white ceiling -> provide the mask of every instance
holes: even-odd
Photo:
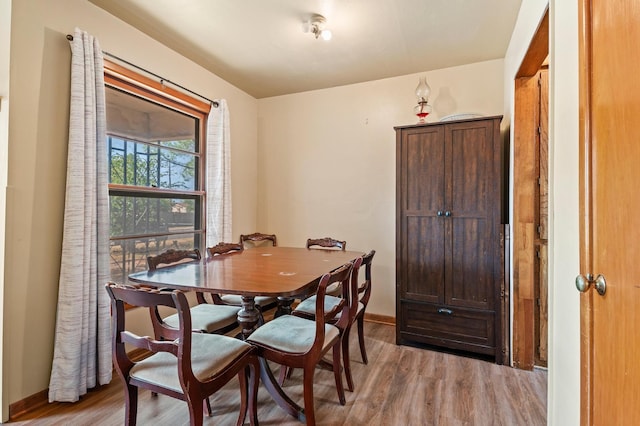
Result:
[[[349,84],[421,72],[504,57],[522,0],[202,0],[89,0],[94,4],[137,28],[255,97],[261,98]],[[329,41],[315,39],[312,34],[303,32],[303,23],[312,13],[320,13],[327,18],[326,28],[332,30],[333,38]]]

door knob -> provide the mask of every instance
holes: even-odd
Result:
[[[586,292],[589,288],[592,276],[588,273],[586,277],[584,275],[580,274],[576,277],[575,282],[576,288],[581,292]]]
[[[437,211],[437,216],[441,217],[442,215],[443,217],[443,211]]]
[[[598,293],[598,294],[602,296],[606,293],[606,280],[604,276],[599,274],[594,281],[592,274],[588,274],[585,276],[580,274],[576,277],[575,282],[576,288],[581,292],[586,292],[590,287],[592,283]]]
[[[598,294],[602,296],[605,294],[606,290],[606,281],[604,276],[600,274],[599,274],[594,282],[594,285]]]
[[[449,217],[453,214],[449,211],[446,211],[445,214],[446,217]]]

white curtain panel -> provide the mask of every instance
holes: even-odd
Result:
[[[230,153],[230,140],[229,113],[226,100],[218,100],[219,107],[212,106],[208,119],[207,126],[206,167],[206,210],[207,214],[206,227],[206,246],[210,247],[220,242],[231,242],[232,234],[231,176],[230,167],[231,158]]]
[[[110,327],[110,304],[104,285],[109,279],[109,256],[107,155],[105,141],[105,98],[103,60],[102,52],[97,39],[76,28],[72,45],[71,88],[67,175],[61,264],[53,364],[49,387],[49,401],[74,402],[90,388],[111,382],[112,371]]]

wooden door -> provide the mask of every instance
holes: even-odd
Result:
[[[581,274],[603,275],[606,280],[606,293],[602,297],[592,287],[581,295],[581,422],[585,425],[640,425],[640,121],[640,61],[638,47],[640,39],[640,11],[637,0],[580,0],[580,165]]]

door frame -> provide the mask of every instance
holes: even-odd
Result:
[[[534,312],[536,304],[535,293],[534,257],[535,247],[535,211],[536,207],[534,190],[537,186],[537,176],[535,162],[537,157],[535,139],[537,130],[531,117],[538,114],[531,103],[532,96],[537,97],[537,80],[535,76],[549,54],[549,9],[548,6],[528,47],[514,81],[514,95],[513,148],[514,152],[513,183],[513,218],[511,242],[512,246],[512,298],[513,304],[512,327],[512,365],[517,368],[530,370],[534,368],[535,356],[535,327]]]
[[[591,85],[591,37],[592,25],[590,9],[590,2],[586,0],[579,0],[578,5],[578,18],[579,26],[578,30],[579,106],[579,163],[580,167],[579,186],[580,264],[581,270],[593,271],[593,265],[591,256],[593,239],[588,224],[592,216],[591,207],[592,207],[590,178],[591,148],[591,123],[590,119],[591,107],[590,89]],[[581,294],[580,311],[580,394],[580,419],[582,425],[593,425],[593,348],[593,299],[595,291],[590,291],[585,294]]]

